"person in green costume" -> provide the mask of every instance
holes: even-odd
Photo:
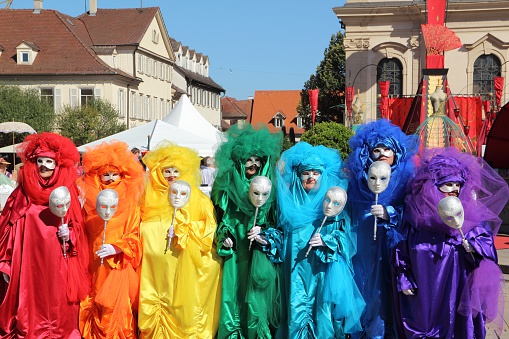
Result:
[[[239,127],[235,124],[227,132],[227,141],[220,146],[215,155],[217,174],[212,190],[211,197],[216,209],[218,225],[216,236],[218,254],[224,258],[221,307],[218,334],[218,339],[231,338],[272,338],[279,323],[279,264],[281,260],[281,231],[276,229],[275,206],[276,197],[275,180],[275,165],[281,153],[282,141],[282,133],[271,134],[267,127],[255,128],[249,124]],[[250,183],[256,176],[264,176],[271,180],[272,188],[266,203],[259,207],[255,218],[256,207],[250,202],[249,193]]]

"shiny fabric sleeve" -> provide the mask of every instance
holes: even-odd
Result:
[[[489,227],[486,223],[482,223],[482,224],[474,228],[465,234],[466,239],[475,250],[474,255],[483,259],[488,259],[497,262],[497,256],[495,248],[494,243],[493,235]]]
[[[396,287],[399,293],[403,290],[416,289],[418,288],[413,273],[412,266],[408,250],[408,240],[402,240],[397,244],[393,250],[392,259],[392,268],[394,272],[396,279]]]
[[[141,216],[139,207],[136,207],[134,211],[130,215],[126,222],[122,236],[116,240],[111,243],[113,245],[121,249],[123,253],[123,260],[122,267],[125,267],[129,262],[134,268],[138,267],[141,261],[142,253],[142,247],[139,232],[139,227],[141,220]]]
[[[280,263],[283,261],[282,254],[283,239],[283,235],[281,230],[274,228],[270,227],[265,229],[260,232],[260,236],[264,237],[268,244],[264,245],[260,244],[261,243],[256,242],[257,246],[267,255],[271,262],[276,263]]]
[[[11,273],[11,263],[13,247],[14,240],[12,226],[8,225],[6,218],[5,220],[2,220],[2,225],[0,237],[0,272],[10,275]]]
[[[325,263],[338,261],[341,254],[342,248],[341,241],[344,235],[342,231],[340,225],[345,221],[343,219],[336,221],[332,224],[332,232],[330,227],[326,227],[322,228],[321,235],[322,239],[326,246],[321,246],[316,248],[315,252],[318,257],[321,261]],[[330,233],[326,233],[328,229]]]
[[[237,251],[236,245],[237,245],[236,239],[233,235],[233,230],[239,222],[239,220],[231,218],[229,216],[226,212],[223,216],[222,220],[219,224],[216,231],[217,249],[219,256],[227,256],[231,255]],[[224,246],[223,245],[224,240],[229,237],[233,240],[233,247],[229,248]]]

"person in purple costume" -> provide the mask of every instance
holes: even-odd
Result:
[[[432,149],[425,151],[421,159],[421,166],[407,187],[405,223],[406,239],[398,244],[393,253],[393,272],[398,293],[395,297],[395,303],[399,308],[401,332],[405,338],[486,338],[485,322],[495,320],[503,310],[499,308],[502,297],[502,274],[497,264],[497,255],[493,240],[502,222],[498,216],[508,199],[509,189],[506,182],[482,159],[450,147],[443,149]],[[464,240],[458,229],[447,226],[437,212],[437,204],[446,196],[456,196],[462,201],[464,221],[461,228],[465,236]]]

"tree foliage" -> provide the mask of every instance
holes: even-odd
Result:
[[[304,122],[305,128],[309,129],[312,123],[308,92],[309,89],[319,89],[318,106],[318,111],[316,115],[315,123],[331,121],[343,123],[344,109],[345,77],[346,68],[345,67],[345,51],[343,43],[344,35],[339,32],[332,36],[330,42],[329,46],[324,52],[324,58],[317,67],[316,73],[311,75],[309,80],[305,83],[301,93],[301,101],[297,109]]]
[[[28,124],[38,132],[52,131],[55,117],[54,109],[51,104],[41,98],[39,90],[34,88],[23,88],[19,86],[9,85],[0,85],[0,122],[23,122]],[[9,133],[8,134],[0,133],[0,146],[12,145],[13,134]],[[27,133],[19,134],[14,133],[14,143],[20,143],[27,135]]]
[[[126,130],[126,124],[119,122],[119,114],[115,107],[108,101],[99,99],[91,100],[87,105],[79,107],[64,106],[56,122],[61,134],[71,139],[78,146]]]
[[[319,145],[323,145],[330,148],[334,148],[339,150],[343,159],[346,159],[347,155],[351,152],[348,142],[351,136],[354,134],[352,130],[339,123],[333,122],[323,122],[321,123],[316,123],[314,127],[307,131],[302,135],[301,140],[309,143],[314,146]]]

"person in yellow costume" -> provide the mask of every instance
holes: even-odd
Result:
[[[141,202],[142,218],[140,229],[144,253],[140,270],[140,292],[138,324],[141,338],[214,338],[218,327],[221,293],[221,262],[214,244],[214,235],[217,226],[211,201],[199,188],[201,182],[200,169],[200,159],[197,153],[189,148],[177,146],[164,140],[142,158],[149,170],[149,180]],[[189,201],[184,207],[174,208],[170,202],[170,184],[177,180],[188,184],[190,188]],[[172,222],[175,210],[173,238],[167,235]]]
[[[131,153],[126,142],[114,141],[110,143],[103,143],[86,151],[83,156],[83,168],[85,173],[81,185],[85,193],[85,226],[91,251],[90,266],[92,277],[92,290],[85,300],[81,301],[79,323],[82,337],[86,339],[109,338],[136,338],[136,304],[138,300],[139,278],[135,271],[141,260],[142,253],[141,242],[139,238],[140,212],[138,205],[144,186],[145,174],[136,156]],[[108,220],[103,245],[104,222],[96,210],[96,198],[103,189],[114,189],[118,194],[118,207],[112,218]]]

